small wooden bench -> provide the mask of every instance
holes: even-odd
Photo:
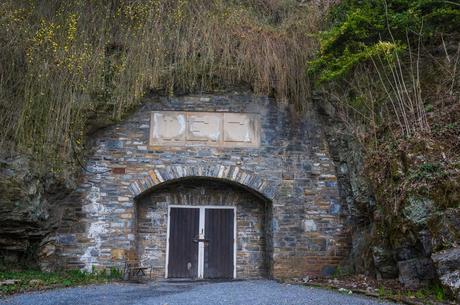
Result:
[[[140,280],[144,279],[147,274],[147,272],[150,268],[149,277],[151,279],[152,272],[152,268],[150,267],[142,266],[137,258],[137,256],[134,252],[130,251],[127,251],[125,255],[125,261],[123,277],[124,280]]]
[[[143,279],[147,274],[148,270],[150,270],[149,274],[149,278],[151,278],[151,274],[152,272],[151,267],[149,267],[141,266],[138,261],[134,261],[134,262],[130,261],[126,261],[125,263],[124,272],[124,279],[126,280],[130,280],[134,279],[139,280]]]

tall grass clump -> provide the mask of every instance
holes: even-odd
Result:
[[[312,34],[316,32],[323,11],[328,9],[324,4],[299,5],[297,0],[253,0],[249,1],[225,0],[198,1],[194,0],[96,1],[69,1],[5,0],[0,2],[0,143],[3,152],[26,153],[57,171],[72,165],[74,153],[80,150],[90,123],[105,120],[118,120],[138,103],[148,89],[171,95],[180,92],[201,92],[243,85],[248,86],[257,94],[273,94],[281,101],[290,100],[302,109],[311,92],[305,72],[307,62],[316,47]]]

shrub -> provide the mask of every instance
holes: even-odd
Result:
[[[459,6],[455,2],[434,0],[379,0],[373,1],[351,0],[344,0],[334,8],[330,16],[331,27],[320,34],[320,52],[318,58],[312,61],[309,71],[317,74],[318,82],[325,82],[344,77],[359,64],[368,61],[373,57],[381,56],[388,59],[393,58],[395,53],[401,52],[409,47],[416,48],[419,43],[428,44],[438,44],[443,36],[457,33],[460,26],[460,13]]]

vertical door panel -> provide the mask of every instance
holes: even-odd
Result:
[[[198,244],[193,240],[197,238],[199,231],[199,208],[170,208],[170,226],[169,247],[168,270],[168,278],[196,278],[198,274]]]
[[[208,241],[205,245],[204,256],[204,277],[212,279],[223,278],[233,278],[234,248],[234,209],[217,209],[207,208],[205,211],[205,236]]]

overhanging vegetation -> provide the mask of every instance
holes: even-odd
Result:
[[[302,109],[310,94],[309,83],[305,72],[307,62],[316,46],[311,34],[316,32],[323,7],[318,5],[301,6],[297,1],[229,1],[159,0],[137,1],[26,1],[6,0],[0,4],[0,115],[0,142],[4,150],[26,153],[39,160],[46,160],[47,166],[57,170],[72,165],[73,155],[83,143],[89,121],[116,120],[140,102],[141,97],[149,90],[159,90],[166,94],[189,92],[200,92],[243,85],[248,86],[256,93],[273,94],[281,101],[289,99]]]

